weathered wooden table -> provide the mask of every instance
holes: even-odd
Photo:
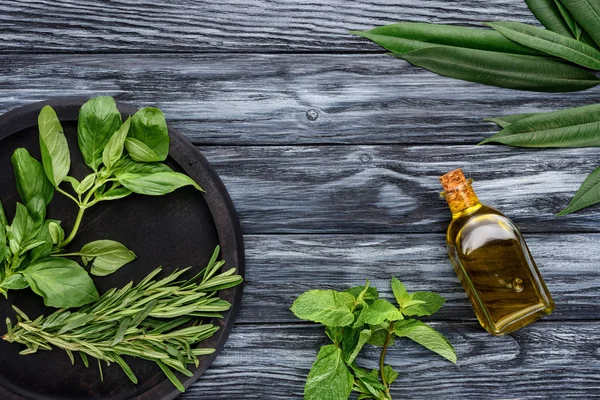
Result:
[[[413,290],[433,290],[449,299],[432,321],[457,348],[459,359],[457,367],[408,342],[402,341],[389,351],[388,362],[402,372],[392,391],[395,398],[600,398],[600,206],[560,219],[555,217],[588,173],[598,165],[598,150],[531,150],[473,145],[497,129],[482,118],[512,113],[546,111],[600,101],[598,88],[574,94],[541,94],[499,89],[440,77],[384,55],[379,47],[346,33],[350,29],[363,29],[400,20],[472,25],[498,19],[535,23],[522,0],[331,0],[322,2],[297,0],[159,0],[155,1],[5,0],[0,2],[0,111],[51,97],[106,94],[136,106],[156,105],[164,110],[170,123],[198,145],[226,183],[243,223],[247,252],[247,282],[241,315],[226,347],[211,369],[181,399],[300,399],[304,381],[319,346],[326,341],[322,328],[296,320],[288,309],[297,295],[313,287],[342,289],[369,279],[389,297],[388,279],[395,274]],[[445,254],[444,233],[450,214],[439,194],[438,176],[458,166],[475,179],[480,199],[503,210],[521,227],[556,302],[556,313],[507,337],[492,337],[481,329]],[[361,363],[375,368],[377,354],[371,349]]]

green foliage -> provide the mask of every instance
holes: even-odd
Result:
[[[290,309],[298,318],[323,324],[327,335],[333,343],[322,347],[309,373],[305,387],[305,399],[344,400],[350,396],[351,390],[357,392],[359,399],[391,400],[390,386],[398,377],[398,373],[390,366],[384,364],[387,347],[393,346],[395,337],[406,337],[456,364],[456,354],[450,343],[439,333],[421,321],[407,317],[415,315],[432,315],[444,304],[444,299],[439,295],[429,292],[417,292],[410,294],[399,280],[393,277],[391,281],[391,287],[398,304],[396,306],[384,299],[379,299],[377,290],[369,285],[354,287],[343,292],[331,290],[310,290],[299,296]],[[356,364],[356,359],[366,344],[381,346],[380,369],[369,372]]]

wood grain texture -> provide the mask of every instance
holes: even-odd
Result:
[[[393,299],[389,282],[394,275],[405,283],[409,291],[433,291],[445,297],[448,301],[433,318],[437,321],[476,321],[472,308],[446,255],[445,235],[404,235],[295,235],[278,236],[270,235],[247,235],[245,239],[247,250],[247,274],[241,313],[237,321],[244,323],[258,323],[299,322],[288,309],[296,297],[308,290],[316,288],[340,290],[363,284],[367,278],[380,292],[383,298]],[[530,250],[556,303],[556,309],[546,320],[600,320],[600,270],[597,266],[599,234],[536,234],[526,236]]]
[[[372,144],[474,144],[496,132],[496,125],[482,119],[514,113],[549,111],[599,102],[598,89],[568,94],[545,94],[502,89],[441,77],[385,55],[290,55],[217,55],[112,55],[7,55],[0,60],[0,113],[33,101],[63,96],[91,96],[103,94],[115,96],[117,100],[138,107],[156,105],[164,111],[170,124],[183,133],[195,144],[212,145]]]
[[[474,187],[482,202],[499,209],[515,221],[524,232],[600,232],[600,214],[596,206],[560,219],[554,215],[565,206],[588,174],[598,166],[596,149],[527,150],[496,146],[389,146],[283,146],[201,147],[203,152],[224,181],[240,215],[245,233],[369,233],[446,232],[450,214],[447,205],[439,196],[441,189],[438,177],[454,168],[463,167],[465,174],[475,179]]]
[[[600,361],[599,357],[600,323],[575,323],[571,324],[539,322],[505,337],[494,337],[472,324],[431,324],[447,336],[456,349],[459,361],[456,366],[404,339],[389,350],[386,361],[402,373],[393,386],[393,399],[468,399],[479,400],[483,398],[516,399],[528,398],[547,399],[596,398],[600,390]],[[310,325],[272,325],[268,326],[240,326],[235,328],[222,354],[207,372],[181,399],[188,400],[203,398],[212,399],[301,399],[304,382],[320,346],[327,342],[321,327]],[[368,348],[358,363],[369,368],[375,368],[378,360],[378,349]]]
[[[82,2],[75,0],[5,0],[0,6],[0,52],[36,51],[41,52],[170,52],[242,51],[246,52],[303,51],[381,51],[378,46],[351,36],[346,32],[351,29],[365,29],[402,20],[458,24],[480,25],[481,21],[507,19],[529,22],[536,21],[521,0],[452,0],[401,1],[379,0],[309,2],[298,0],[228,0],[224,1],[162,0],[147,2],[136,0],[124,0],[93,2]]]

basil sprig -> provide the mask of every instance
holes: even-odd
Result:
[[[370,286],[368,280],[365,286],[354,287],[343,292],[331,290],[310,290],[299,296],[292,305],[291,310],[298,318],[319,323],[325,325],[325,331],[332,343],[322,346],[310,371],[305,385],[304,396],[305,400],[347,400],[353,391],[358,392],[358,399],[391,400],[390,387],[398,376],[398,372],[384,362],[388,347],[394,344],[396,338],[407,338],[456,364],[457,357],[454,349],[447,339],[424,322],[410,317],[431,315],[438,311],[445,301],[441,296],[431,292],[417,292],[410,294],[402,283],[395,277],[390,281],[396,304],[380,298],[377,289]],[[382,347],[379,363],[379,370],[367,370],[357,365],[356,360],[358,355],[367,344]]]
[[[29,287],[37,294],[43,297],[47,307],[66,308],[82,306],[98,299],[98,293],[90,277],[84,268],[68,257],[80,257],[85,266],[91,263],[90,273],[97,276],[109,275],[136,258],[135,254],[123,244],[109,240],[98,240],[84,245],[79,251],[67,253],[66,248],[75,237],[81,225],[86,210],[101,202],[120,199],[135,193],[145,195],[161,196],[184,186],[191,186],[202,191],[199,185],[185,174],[176,172],[161,162],[166,160],[169,150],[168,128],[163,113],[155,108],[143,108],[123,122],[114,100],[110,97],[97,97],[89,100],[81,108],[78,121],[78,145],[84,160],[92,171],[80,180],[70,175],[71,153],[61,124],[55,111],[48,105],[43,108],[38,116],[39,138],[42,162],[36,161],[25,148],[16,149],[11,159],[17,187],[22,203],[17,203],[15,216],[10,224],[0,202],[0,292],[6,296],[9,290],[19,290]],[[56,190],[77,204],[78,213],[70,233],[66,235],[60,221],[47,219],[46,209]]]

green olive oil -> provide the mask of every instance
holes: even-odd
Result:
[[[495,209],[481,204],[471,186],[471,180],[467,181],[460,169],[451,172],[440,178],[445,190],[444,195],[452,212],[452,220],[447,231],[447,243],[448,253],[454,268],[472,304],[480,324],[493,335],[502,335],[515,331],[552,312],[554,308],[554,303],[519,230],[511,220]]]

